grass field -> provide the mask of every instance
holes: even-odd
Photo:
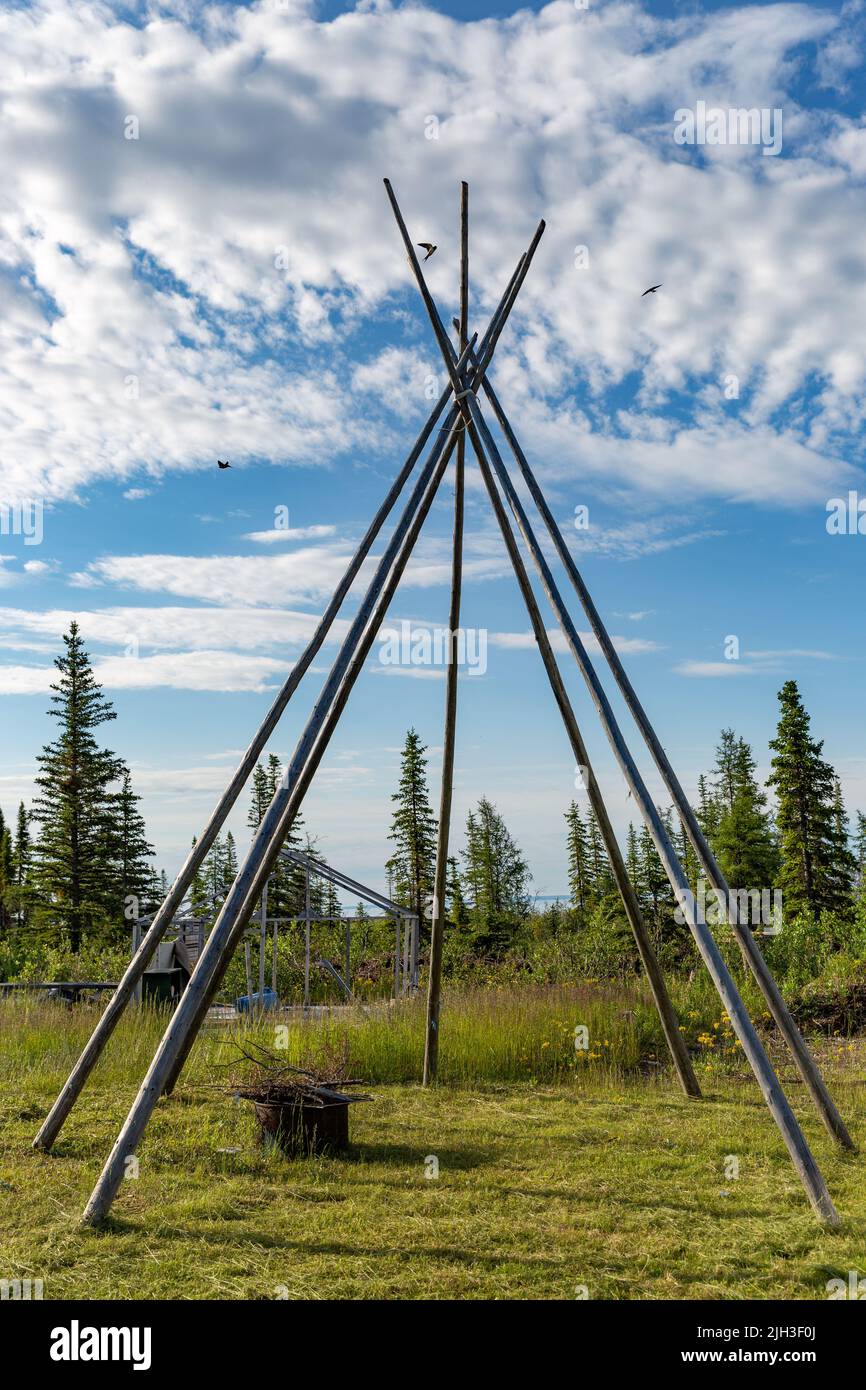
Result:
[[[222,1093],[227,1046],[213,1032],[198,1044],[176,1095],[160,1103],[139,1153],[141,1175],[124,1183],[109,1224],[99,1232],[78,1229],[79,1216],[165,1022],[149,1011],[124,1021],[50,1157],[33,1153],[29,1143],[93,1023],[85,1012],[16,1001],[0,1008],[0,1278],[43,1279],[45,1298],[299,1299],[356,1298],[604,1298],[827,1298],[827,1280],[866,1270],[866,1159],[835,1152],[785,1064],[783,1074],[844,1222],[838,1231],[818,1227],[774,1126],[720,1019],[690,1019],[705,1099],[686,1102],[670,1078],[644,995],[589,986],[579,989],[478,995],[452,999],[443,1023],[443,1084],[429,1093],[416,1085],[422,1018],[419,1004],[366,1017],[342,1015],[290,1029],[290,1054],[300,1059],[348,1036],[356,1073],[373,1081],[374,1103],[352,1107],[353,1152],[347,1157],[288,1160],[259,1144],[250,1107]],[[833,1092],[859,1144],[866,1144],[866,1045],[825,1039],[819,1049]],[[574,1024],[587,1022],[593,1042],[585,1057],[575,1060]]]

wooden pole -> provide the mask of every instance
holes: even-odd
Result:
[[[278,984],[278,935],[279,923],[276,917],[273,924],[272,958],[271,977],[271,987],[274,995],[278,997],[277,982]]]
[[[439,463],[430,479],[426,468],[421,478],[426,490],[419,508],[416,488],[391,539],[297,747],[288,770],[258,828],[253,843],[216,920],[206,946],[160,1044],[83,1213],[82,1224],[97,1225],[106,1217],[123,1178],[127,1156],[134,1154],[159,1097],[174,1082],[234,952],[252,909],[324,751],[387,609],[433,499],[451,450],[439,450]]]
[[[541,657],[570,741],[576,764],[585,770],[587,792],[608,856],[611,868],[654,999],[665,1038],[681,1088],[688,1097],[700,1098],[701,1091],[686,1044],[649,936],[637,896],[628,874],[588,752],[567,693],[522,559],[483,454],[479,463],[527,609]]]
[[[267,919],[268,885],[266,881],[262,894],[259,941],[259,1000],[260,1008],[264,1009],[264,998],[266,971],[267,937]]]
[[[701,829],[694,811],[633,687],[608,632],[493,388],[485,377],[483,387],[531,495],[546,526],[561,562],[579,598],[593,633],[608,663],[627,706],[644,739],[693,846],[698,862],[712,887],[723,896],[731,928],[783,1038],[787,1044],[816,1109],[830,1134],[845,1149],[852,1150],[856,1147],[839,1113],[816,1064],[784,1000],[748,925],[740,921],[737,901]]]
[[[544,229],[543,221],[538,228],[527,252],[521,257],[494,315],[479,351],[476,371],[480,380],[494,352],[498,339],[525,278]],[[174,1061],[168,1069],[165,1089],[168,1093],[174,1086],[197,1033],[202,1024],[228,965],[232,946],[224,962],[214,974],[209,985],[202,991],[198,1002],[196,1015],[185,1039],[177,1051]],[[438,478],[442,476],[456,438],[455,429],[460,415],[453,406],[451,413],[439,432],[438,440],[447,451],[444,458],[440,458]],[[277,839],[284,840],[295,812],[287,808]],[[401,987],[406,994],[409,988],[408,959]],[[349,684],[345,698],[337,697],[339,709],[348,697]],[[326,699],[324,691],[319,704]],[[437,443],[431,455],[436,453]],[[478,384],[473,377],[473,386]],[[416,491],[421,485],[420,479]]]
[[[455,392],[507,549],[510,528],[486,458],[489,453],[520,524],[564,632],[591,691],[608,738],[628,782],[705,963],[790,1154],[817,1217],[827,1224],[840,1225],[830,1194],[717,945],[695,901],[658,810],[653,803],[619,729],[605,693],[560,598],[548,568],[544,575],[538,560],[544,560],[497,450],[472,391],[463,391],[454,367],[454,352],[426,283],[390,185],[388,193],[404,243]]]
[[[253,980],[251,964],[251,944],[249,936],[245,936],[244,943],[245,972],[248,1004],[248,1013],[252,1014],[253,1010]]]
[[[251,849],[232,886],[183,997],[168,1026],[142,1085],[103,1169],[82,1217],[84,1224],[98,1224],[107,1215],[123,1177],[126,1157],[133,1152],[169,1079],[178,1074],[202,1020],[210,998],[227,966],[245,919],[243,913],[251,911],[301,803],[379,629],[432,503],[454,446],[459,415],[452,406],[406,508],[390,540],[305,729],[288,770],[259,827]],[[478,388],[531,261],[531,253],[525,255],[494,317],[478,368],[471,375],[471,390]],[[530,251],[534,250],[544,228],[540,225]]]
[[[140,921],[136,918],[133,922],[132,933],[132,955],[134,958],[140,947],[142,938]],[[142,1000],[142,981],[140,976],[132,991],[132,999],[137,1004],[141,1004]]]
[[[453,786],[458,682],[458,661],[461,600],[464,503],[465,430],[458,440],[456,460],[451,590],[448,641],[448,665],[446,674],[445,721],[431,935],[423,1079],[423,1086],[433,1085],[437,1077],[441,990],[442,957],[446,917],[446,882]],[[460,215],[460,292],[459,347],[462,354],[468,342],[468,185],[464,180],[461,184]]]
[[[51,1148],[135,990],[158,944],[169,927],[190,886],[293,695],[324,642],[373,545],[423,451],[452,393],[449,386],[444,390],[360,544],[302,655],[297,661],[184,864],[111,999],[33,1142],[33,1147],[45,1151]],[[517,267],[509,289],[520,271]]]
[[[309,1008],[310,1000],[310,959],[311,937],[310,906],[310,881],[309,868],[307,868],[305,879],[305,920],[304,943],[304,994],[303,1001],[305,1010]]]

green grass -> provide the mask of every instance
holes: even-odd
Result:
[[[99,1232],[79,1229],[78,1218],[166,1021],[148,1012],[125,1019],[50,1157],[33,1153],[29,1143],[92,1026],[92,1015],[18,1000],[0,1010],[0,1278],[42,1278],[46,1298],[571,1298],[584,1285],[592,1298],[825,1298],[827,1279],[866,1269],[866,1189],[863,1159],[835,1151],[785,1064],[785,1080],[845,1224],[835,1232],[818,1227],[774,1126],[719,1016],[685,1019],[706,1098],[689,1103],[672,1082],[645,995],[589,984],[578,988],[465,994],[448,998],[443,1020],[442,1085],[430,1092],[416,1086],[423,1018],[419,1005],[290,1026],[290,1058],[310,1057],[348,1034],[355,1074],[375,1082],[375,1102],[353,1107],[351,1156],[288,1161],[259,1145],[251,1109],[218,1091],[231,1050],[213,1031],[197,1045],[177,1094],[159,1104],[140,1150],[140,1177],[124,1183],[110,1222]],[[820,1045],[830,1086],[859,1143],[866,1144],[866,1047],[838,1040]],[[572,1035],[576,1023],[588,1024],[594,1058],[575,1059]],[[724,1176],[726,1155],[739,1158],[739,1179]],[[425,1177],[425,1159],[438,1157],[439,1179]],[[256,1035],[273,1045],[270,1026]]]

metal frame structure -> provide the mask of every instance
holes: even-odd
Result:
[[[429,1084],[437,1077],[445,881],[455,749],[458,635],[462,578],[463,475],[468,438],[516,577],[544,666],[575,760],[584,770],[588,794],[651,989],[681,1088],[689,1097],[701,1094],[639,907],[556,659],[509,512],[583,679],[631,795],[645,823],[698,948],[818,1219],[834,1226],[839,1219],[821,1173],[692,891],[674,845],[624,738],[598,673],[580,637],[530,518],[488,426],[479,398],[482,392],[513,456],[524,487],[685,826],[702,871],[711,884],[727,895],[729,922],[829,1134],[845,1149],[854,1145],[736,904],[608,634],[486,372],[545,228],[541,222],[521,257],[482,340],[468,334],[468,190],[464,183],[460,200],[460,317],[455,322],[459,346],[452,344],[428,287],[391,184],[384,181],[404,249],[439,348],[449,381],[327,607],[310,644],[294,668],[136,953],[113,999],[34,1142],[49,1149],[201,862],[305,671],[315,657],[378,534],[432,437],[434,439],[401,514],[376,566],[280,784],[232,886],[83,1214],[83,1222],[97,1225],[107,1214],[159,1097],[172,1089],[246,926],[266,890],[269,871],[279,854],[380,627],[453,453],[456,451],[449,660],[423,1078]]]
[[[311,955],[310,927],[314,922],[341,921],[346,931],[344,982],[351,994],[351,918],[344,916],[333,918],[311,912],[309,885],[311,877],[319,877],[379,909],[384,916],[393,918],[395,926],[394,980],[394,997],[400,997],[417,988],[417,945],[420,925],[418,915],[338,870],[307,855],[284,846],[279,852],[279,858],[305,870],[307,912],[285,919],[267,919],[275,924],[275,935],[279,921],[289,921],[305,924],[304,1006],[308,1008]],[[315,961],[320,968],[324,962]]]

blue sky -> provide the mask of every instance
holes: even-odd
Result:
[[[0,543],[0,804],[7,814],[31,794],[35,754],[51,732],[45,693],[60,632],[77,615],[118,716],[109,741],[131,763],[160,866],[175,870],[311,628],[422,423],[442,371],[380,185],[390,175],[414,238],[438,242],[428,279],[444,313],[455,309],[458,180],[471,182],[472,326],[482,328],[539,216],[549,223],[492,376],[670,756],[692,791],[724,724],[750,738],[764,768],[782,680],[795,676],[853,810],[866,809],[861,604],[864,536],[827,534],[827,500],[865,491],[862,436],[866,363],[864,5],[554,5],[318,6],[290,0],[283,6],[30,7],[1,16],[4,192],[0,221],[0,502],[44,505],[42,544],[28,546],[7,522]],[[460,679],[456,820],[481,793],[494,799],[528,856],[540,894],[565,889],[563,813],[575,790],[573,763],[474,464],[469,472],[463,624],[488,631],[487,672]],[[385,668],[373,652],[306,806],[306,820],[335,864],[381,886],[399,744],[412,723],[431,747],[431,784],[437,796],[444,685],[440,672]],[[439,498],[390,616],[432,626],[447,618],[451,480]],[[676,144],[675,111],[707,107],[782,109],[782,153],[767,158],[756,144]],[[579,677],[563,655],[563,671],[619,831],[630,808]],[[272,748],[289,754],[337,648],[327,644],[292,704]],[[589,530],[574,529],[576,506],[589,507]],[[231,826],[244,840],[246,798]],[[739,660],[725,659],[727,637],[739,639]],[[285,508],[290,530],[272,534]]]

